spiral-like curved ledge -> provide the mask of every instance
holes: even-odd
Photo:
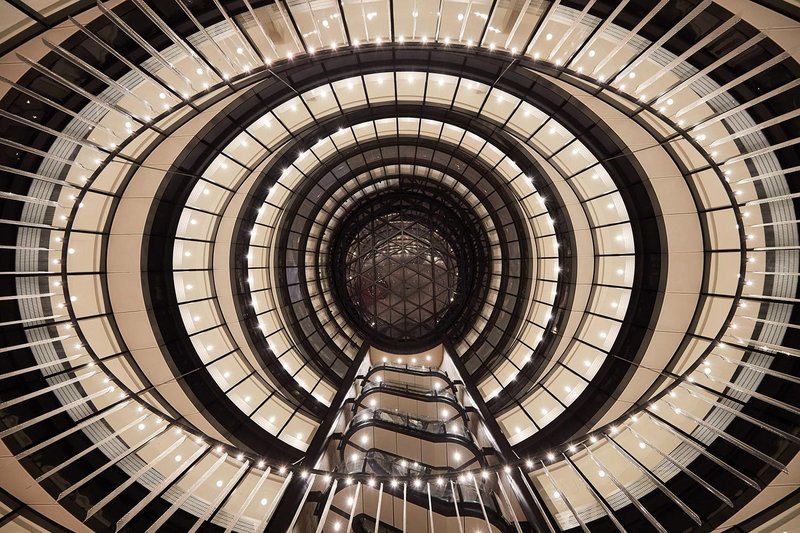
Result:
[[[8,463],[2,486],[18,501],[59,503],[35,509],[71,529],[170,525],[182,530],[208,522],[240,530],[259,529],[289,470],[278,469],[303,458],[365,338],[339,306],[326,270],[338,213],[372,191],[410,179],[428,180],[461,196],[489,238],[488,273],[462,321],[444,339],[447,352],[460,358],[515,452],[554,527],[613,527],[612,516],[629,528],[652,524],[631,498],[641,499],[655,521],[678,531],[698,526],[678,502],[687,502],[706,529],[733,526],[788,495],[782,465],[794,476],[797,445],[797,107],[796,20],[760,3],[726,1],[650,6],[637,2],[520,3],[518,12],[494,1],[465,16],[457,39],[452,1],[412,33],[411,4],[395,0],[393,10],[376,7],[375,22],[356,3],[315,8],[266,2],[194,6],[123,1],[90,5],[79,2],[47,15],[12,1],[3,62],[3,267],[1,401]],[[35,516],[18,506],[8,521]],[[212,469],[217,477],[195,482],[196,473]],[[311,42],[330,30],[336,44]],[[286,265],[303,267],[290,279]]]

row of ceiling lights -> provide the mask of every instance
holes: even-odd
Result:
[[[705,134],[701,134],[696,136],[696,140],[701,141],[705,140]],[[128,133],[132,133],[131,126],[130,122],[126,122],[126,128]],[[705,374],[710,374],[710,369],[707,365],[704,370]],[[374,43],[380,45],[383,41],[379,38],[377,38]],[[422,43],[426,44],[428,41],[427,37],[422,37]],[[165,99],[166,95],[164,93],[160,93],[159,96],[160,99]],[[635,73],[630,73],[628,77],[632,79],[635,78]],[[67,252],[74,255],[75,249],[71,248]],[[353,46],[358,46],[361,44],[357,41],[353,41]],[[546,39],[549,40],[552,38],[552,34],[547,34]],[[449,38],[445,38],[445,44],[450,44]],[[594,55],[594,49],[589,52],[590,57]],[[308,50],[310,54],[315,53],[313,48]],[[402,36],[399,38],[399,42],[404,42],[404,38]],[[72,295],[71,300],[74,301],[78,298]],[[472,46],[473,42],[469,41],[467,43],[468,46]],[[336,43],[332,43],[332,48],[335,49],[336,47]],[[624,90],[624,84],[620,86],[620,90]],[[573,150],[573,155],[577,155],[576,154],[577,149]],[[489,48],[493,50],[494,46],[490,44]],[[746,281],[747,285],[751,285],[751,281]],[[402,358],[396,362],[402,364]],[[187,289],[191,289],[191,285],[187,285]],[[667,103],[668,105],[672,103],[668,99]],[[750,258],[750,261],[754,261],[756,258]],[[287,58],[292,59],[291,53]],[[748,238],[753,238],[753,236],[749,234]],[[741,194],[741,191],[736,191],[737,194]],[[209,346],[208,349],[213,349],[213,346]],[[615,428],[612,427],[611,431],[614,432]],[[169,104],[164,104],[167,109]],[[116,147],[116,145],[112,145],[112,149]],[[208,194],[207,189],[203,193]],[[199,317],[195,317],[195,321],[199,319]],[[513,49],[511,53],[516,53]],[[618,236],[617,239],[619,240],[621,236]],[[412,364],[415,362],[412,358]],[[748,212],[743,215],[747,216]],[[744,303],[740,306],[744,307]],[[186,256],[190,255],[188,252]],[[149,122],[149,116],[147,121]],[[708,363],[706,360],[706,366]],[[106,383],[108,380],[106,378]],[[84,177],[84,181],[86,181]],[[620,273],[618,270],[618,274]],[[63,303],[61,306],[63,307]]]

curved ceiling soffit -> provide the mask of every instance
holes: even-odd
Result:
[[[737,289],[737,299],[741,293],[742,289],[741,282]],[[743,236],[742,233],[744,225],[740,223],[740,229],[739,233],[741,238]],[[704,278],[707,278],[709,274],[708,274],[706,269],[704,276]],[[688,372],[693,371],[694,367],[685,371]],[[717,176],[721,178],[721,176],[717,169]],[[730,313],[728,317],[730,319],[732,315]],[[731,192],[729,189],[728,193],[731,194]],[[696,316],[693,320],[697,320]],[[684,373],[683,375],[685,376],[688,374]],[[740,218],[738,221],[742,222]],[[697,366],[699,365],[695,365],[695,367]],[[663,398],[663,392],[662,395]],[[686,342],[688,341],[683,341]]]

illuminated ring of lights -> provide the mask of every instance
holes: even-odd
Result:
[[[737,296],[738,299],[738,296],[741,292],[741,285],[740,287]],[[688,370],[683,374],[685,375],[690,371]],[[711,165],[714,166],[716,169],[716,165]],[[717,169],[717,173],[719,174],[719,172]],[[699,364],[699,360],[698,363],[696,364]],[[685,131],[684,134],[685,136]],[[662,395],[664,394],[663,392]],[[65,294],[67,294],[66,292]]]

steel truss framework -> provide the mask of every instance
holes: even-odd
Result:
[[[340,301],[351,303],[343,306],[365,331],[375,330],[377,337],[370,340],[374,346],[382,338],[388,350],[399,342],[425,349],[425,341],[436,343],[462,313],[462,308],[467,300],[482,302],[481,296],[471,297],[471,292],[485,286],[486,271],[490,255],[486,235],[476,231],[481,226],[476,220],[463,220],[457,209],[434,197],[437,191],[431,189],[427,195],[411,192],[425,184],[412,179],[400,179],[401,190],[383,193],[377,198],[365,199],[365,204],[354,209],[333,238],[331,278],[338,288]]]

